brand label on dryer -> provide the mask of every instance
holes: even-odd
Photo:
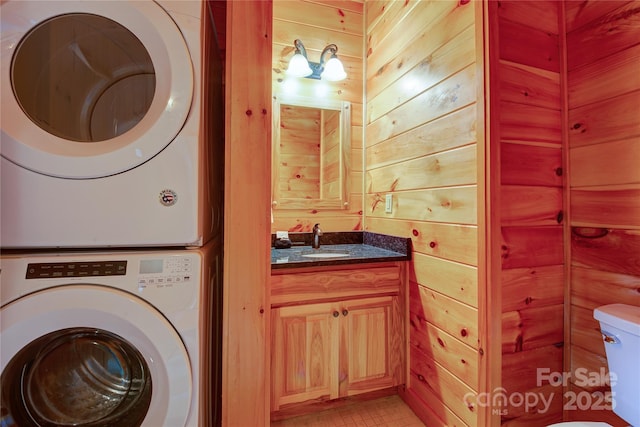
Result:
[[[161,191],[159,195],[159,199],[160,203],[164,206],[172,206],[176,204],[178,199],[177,194],[175,191],[169,189],[165,189]]]

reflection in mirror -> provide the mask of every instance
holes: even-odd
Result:
[[[350,153],[350,135],[351,123],[349,102],[330,100],[320,100],[298,97],[274,97],[273,112],[272,207],[279,209],[346,209],[348,205],[348,196]]]

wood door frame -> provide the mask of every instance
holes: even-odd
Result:
[[[222,426],[269,426],[269,373],[268,340],[270,333],[269,308],[270,238],[271,112],[272,0],[247,0],[243,1],[227,1],[227,26],[225,84],[226,123],[225,128],[225,201],[224,227],[223,314]]]

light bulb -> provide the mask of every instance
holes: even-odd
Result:
[[[322,80],[334,81],[338,81],[342,80],[346,78],[346,73],[344,69],[343,65],[339,59],[334,55],[327,61],[327,62],[321,75]]]
[[[298,51],[291,59],[288,67],[285,74],[292,76],[297,77],[304,77],[308,76],[312,74],[312,70],[309,66],[307,59]]]

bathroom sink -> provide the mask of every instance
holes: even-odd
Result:
[[[314,250],[312,251],[306,251],[301,254],[303,257],[314,258],[333,258],[346,257],[350,255],[349,252],[344,251],[320,250]]]

